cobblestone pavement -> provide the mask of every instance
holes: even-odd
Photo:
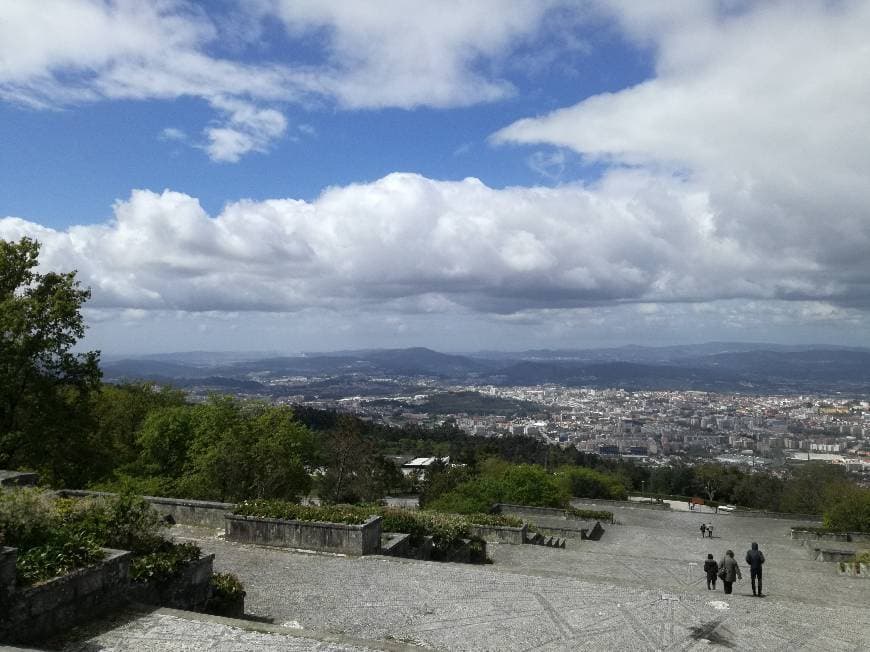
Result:
[[[236,572],[247,588],[246,612],[307,631],[352,637],[353,641],[395,641],[448,650],[583,650],[587,649],[676,650],[710,649],[711,644],[739,650],[869,650],[870,642],[870,580],[837,576],[835,564],[810,561],[805,548],[787,538],[792,521],[678,513],[637,508],[616,508],[618,524],[609,526],[601,542],[569,540],[564,550],[533,546],[489,545],[494,565],[480,566],[415,561],[375,556],[354,558],[257,547],[224,541],[216,532],[176,526],[176,537],[197,539],[205,551],[216,553],[216,570]],[[757,541],[769,560],[765,565],[765,599],[752,598],[746,577],[731,596],[706,590],[701,566],[708,551],[717,559],[730,547],[740,563],[751,541]],[[703,519],[714,524],[715,539],[702,539],[698,528]],[[321,636],[309,649],[331,649]],[[122,634],[115,649],[125,649]],[[201,649],[192,646],[154,649]]]

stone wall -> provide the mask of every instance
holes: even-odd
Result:
[[[658,510],[670,510],[671,506],[667,503],[659,502],[645,502],[624,500],[626,501],[592,498],[585,498],[579,497],[571,500],[569,505],[580,508],[584,508],[593,505],[636,508]]]
[[[738,517],[757,518],[767,518],[809,522],[820,523],[822,520],[822,515],[788,513],[784,513],[763,511],[736,510],[727,514]],[[722,514],[721,510],[719,513]]]
[[[573,521],[569,526],[567,522],[565,527],[554,526],[551,524],[544,525],[536,524],[535,529],[543,535],[548,536],[554,536],[562,538],[579,538],[582,540],[599,540],[605,531],[599,521]]]
[[[870,533],[860,532],[818,532],[811,530],[806,530],[799,527],[792,527],[790,534],[790,538],[795,540],[814,541],[851,542],[866,542],[870,541]]]
[[[524,525],[520,527],[496,526],[471,525],[470,530],[471,534],[479,537],[488,542],[502,543],[516,545],[521,545],[525,542],[528,530],[528,526]]]
[[[106,549],[107,557],[97,565],[70,573],[35,586],[21,588],[11,592],[7,590],[0,605],[0,642],[15,643],[27,643],[36,642],[113,609],[126,599],[129,581],[129,571],[132,552]],[[13,573],[16,555],[5,548],[0,559],[0,577],[7,578],[10,559]]]
[[[246,543],[357,555],[376,554],[380,551],[382,517],[374,516],[361,525],[350,525],[335,523],[313,522],[252,517],[230,514],[225,517],[225,534],[227,540]]]
[[[493,506],[492,512],[522,518],[531,518],[543,516],[548,517],[566,519],[570,518],[567,514],[566,510],[562,508],[552,508],[528,506],[502,503],[498,503]]]

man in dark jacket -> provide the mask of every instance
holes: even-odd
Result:
[[[765,562],[765,558],[763,554],[759,549],[757,543],[753,542],[751,545],[751,549],[747,551],[745,559],[750,568],[751,582],[752,590],[754,596],[763,597],[762,590],[762,566]],[[756,590],[756,578],[757,580],[757,593]]]

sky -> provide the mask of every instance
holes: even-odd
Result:
[[[266,0],[185,2],[181,0],[0,0],[0,239],[31,237],[41,242],[41,270],[73,270],[91,290],[84,347],[115,354],[205,350],[294,352],[420,346],[455,352],[739,341],[870,346],[870,39],[870,0],[650,0],[428,0]]]

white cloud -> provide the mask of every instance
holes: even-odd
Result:
[[[866,254],[870,247],[870,110],[870,53],[865,35],[870,24],[870,2],[775,2],[722,5],[713,2],[661,3],[608,2],[609,6],[631,36],[652,46],[656,53],[656,74],[652,79],[619,92],[599,95],[541,117],[520,120],[493,135],[497,143],[546,144],[572,148],[588,160],[643,170],[671,193],[706,194],[710,236],[735,243],[744,259],[770,258],[764,268],[744,277],[737,296],[751,295],[753,291],[797,299],[827,295],[843,305],[870,306],[870,274]],[[735,286],[734,276],[723,267],[724,286]],[[652,203],[646,209],[654,216],[660,209]],[[788,272],[803,268],[810,276]]]
[[[401,312],[432,312],[439,309],[499,314],[541,309],[562,309],[618,303],[699,302],[729,299],[819,301],[845,305],[864,291],[860,265],[844,270],[813,254],[813,242],[804,251],[772,256],[716,228],[708,193],[677,178],[665,185],[661,178],[638,172],[611,174],[598,186],[566,185],[555,188],[489,188],[474,178],[458,182],[434,181],[414,174],[392,174],[375,182],[328,189],[314,202],[287,199],[230,203],[217,217],[209,217],[194,198],[175,192],[134,191],[129,200],[117,203],[113,222],[54,231],[16,218],[0,219],[0,237],[16,238],[29,233],[44,242],[43,264],[50,269],[77,268],[84,282],[93,287],[93,307],[198,311],[292,311],[314,306],[346,310],[377,305]]]
[[[517,46],[518,41],[535,35],[546,12],[557,3],[550,0],[489,0],[410,3],[403,0],[379,0],[363,3],[340,0],[276,0],[276,10],[292,35],[325,28],[331,65],[322,78],[325,87],[347,107],[370,107],[459,106],[500,99],[513,93],[513,84],[487,73],[481,62],[501,58]]]
[[[325,98],[346,107],[461,106],[503,98],[514,91],[510,83],[493,72],[492,63],[501,60],[523,39],[534,36],[551,2],[484,0],[473,3],[423,3],[412,7],[397,0],[382,0],[376,3],[271,1],[247,3],[226,13],[227,7],[174,0],[46,0],[39,2],[0,1],[0,100],[44,108],[110,100],[200,98],[214,107],[220,119],[204,131],[206,142],[202,147],[216,161],[235,161],[250,151],[261,152],[286,132],[286,120],[278,111],[291,102],[307,105]],[[294,60],[296,49],[281,43],[282,55],[261,61],[239,58],[244,45],[257,46],[263,37],[262,23],[277,18],[284,21],[291,41],[316,33],[317,55],[315,62]]]

